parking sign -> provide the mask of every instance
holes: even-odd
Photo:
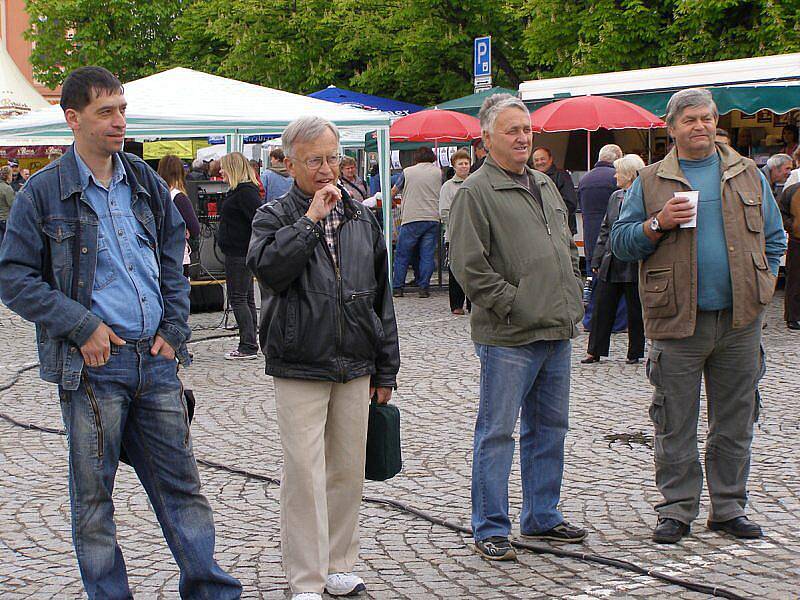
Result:
[[[491,75],[491,37],[487,36],[474,39],[474,77],[485,77]]]

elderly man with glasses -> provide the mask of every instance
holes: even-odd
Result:
[[[295,181],[288,194],[261,207],[255,217],[247,262],[262,286],[261,346],[266,360],[266,373],[274,377],[276,410],[284,457],[281,487],[281,542],[284,568],[294,600],[319,600],[323,591],[335,596],[350,595],[366,590],[363,580],[352,573],[359,552],[358,519],[364,475],[369,399],[385,404],[390,400],[399,368],[398,336],[388,275],[387,252],[380,227],[371,212],[336,185],[341,161],[338,130],[332,123],[316,117],[305,117],[292,122],[282,136],[287,168]]]

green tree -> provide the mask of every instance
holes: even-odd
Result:
[[[106,67],[124,81],[139,78],[153,73],[158,62],[167,56],[174,41],[173,22],[186,4],[185,0],[27,0],[27,10],[32,25],[26,33],[27,39],[34,41],[36,46],[30,58],[37,79],[53,88],[61,83],[65,72],[84,65],[92,64]]]

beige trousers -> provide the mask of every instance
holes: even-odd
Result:
[[[344,384],[296,379],[274,378],[277,416],[284,458],[280,492],[282,562],[292,593],[323,593],[327,574],[352,571],[359,553],[359,537],[358,524],[364,477],[370,377],[364,376]]]

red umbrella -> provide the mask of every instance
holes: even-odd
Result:
[[[538,109],[531,114],[531,123],[535,132],[556,132],[578,130],[596,131],[601,128],[610,129],[624,129],[628,128],[643,129],[666,127],[665,123],[657,116],[637,105],[623,100],[601,96],[583,96],[560,100]]]
[[[397,142],[442,142],[469,141],[481,137],[480,123],[477,118],[461,113],[447,110],[429,109],[410,114],[395,121],[390,128],[390,140]]]
[[[581,130],[587,130],[587,170],[591,169],[590,142],[590,132],[601,128],[610,129],[649,129],[666,127],[666,123],[657,116],[643,108],[627,101],[601,96],[581,96],[561,100],[542,107],[531,113],[531,122],[533,130],[537,132],[559,132]]]

